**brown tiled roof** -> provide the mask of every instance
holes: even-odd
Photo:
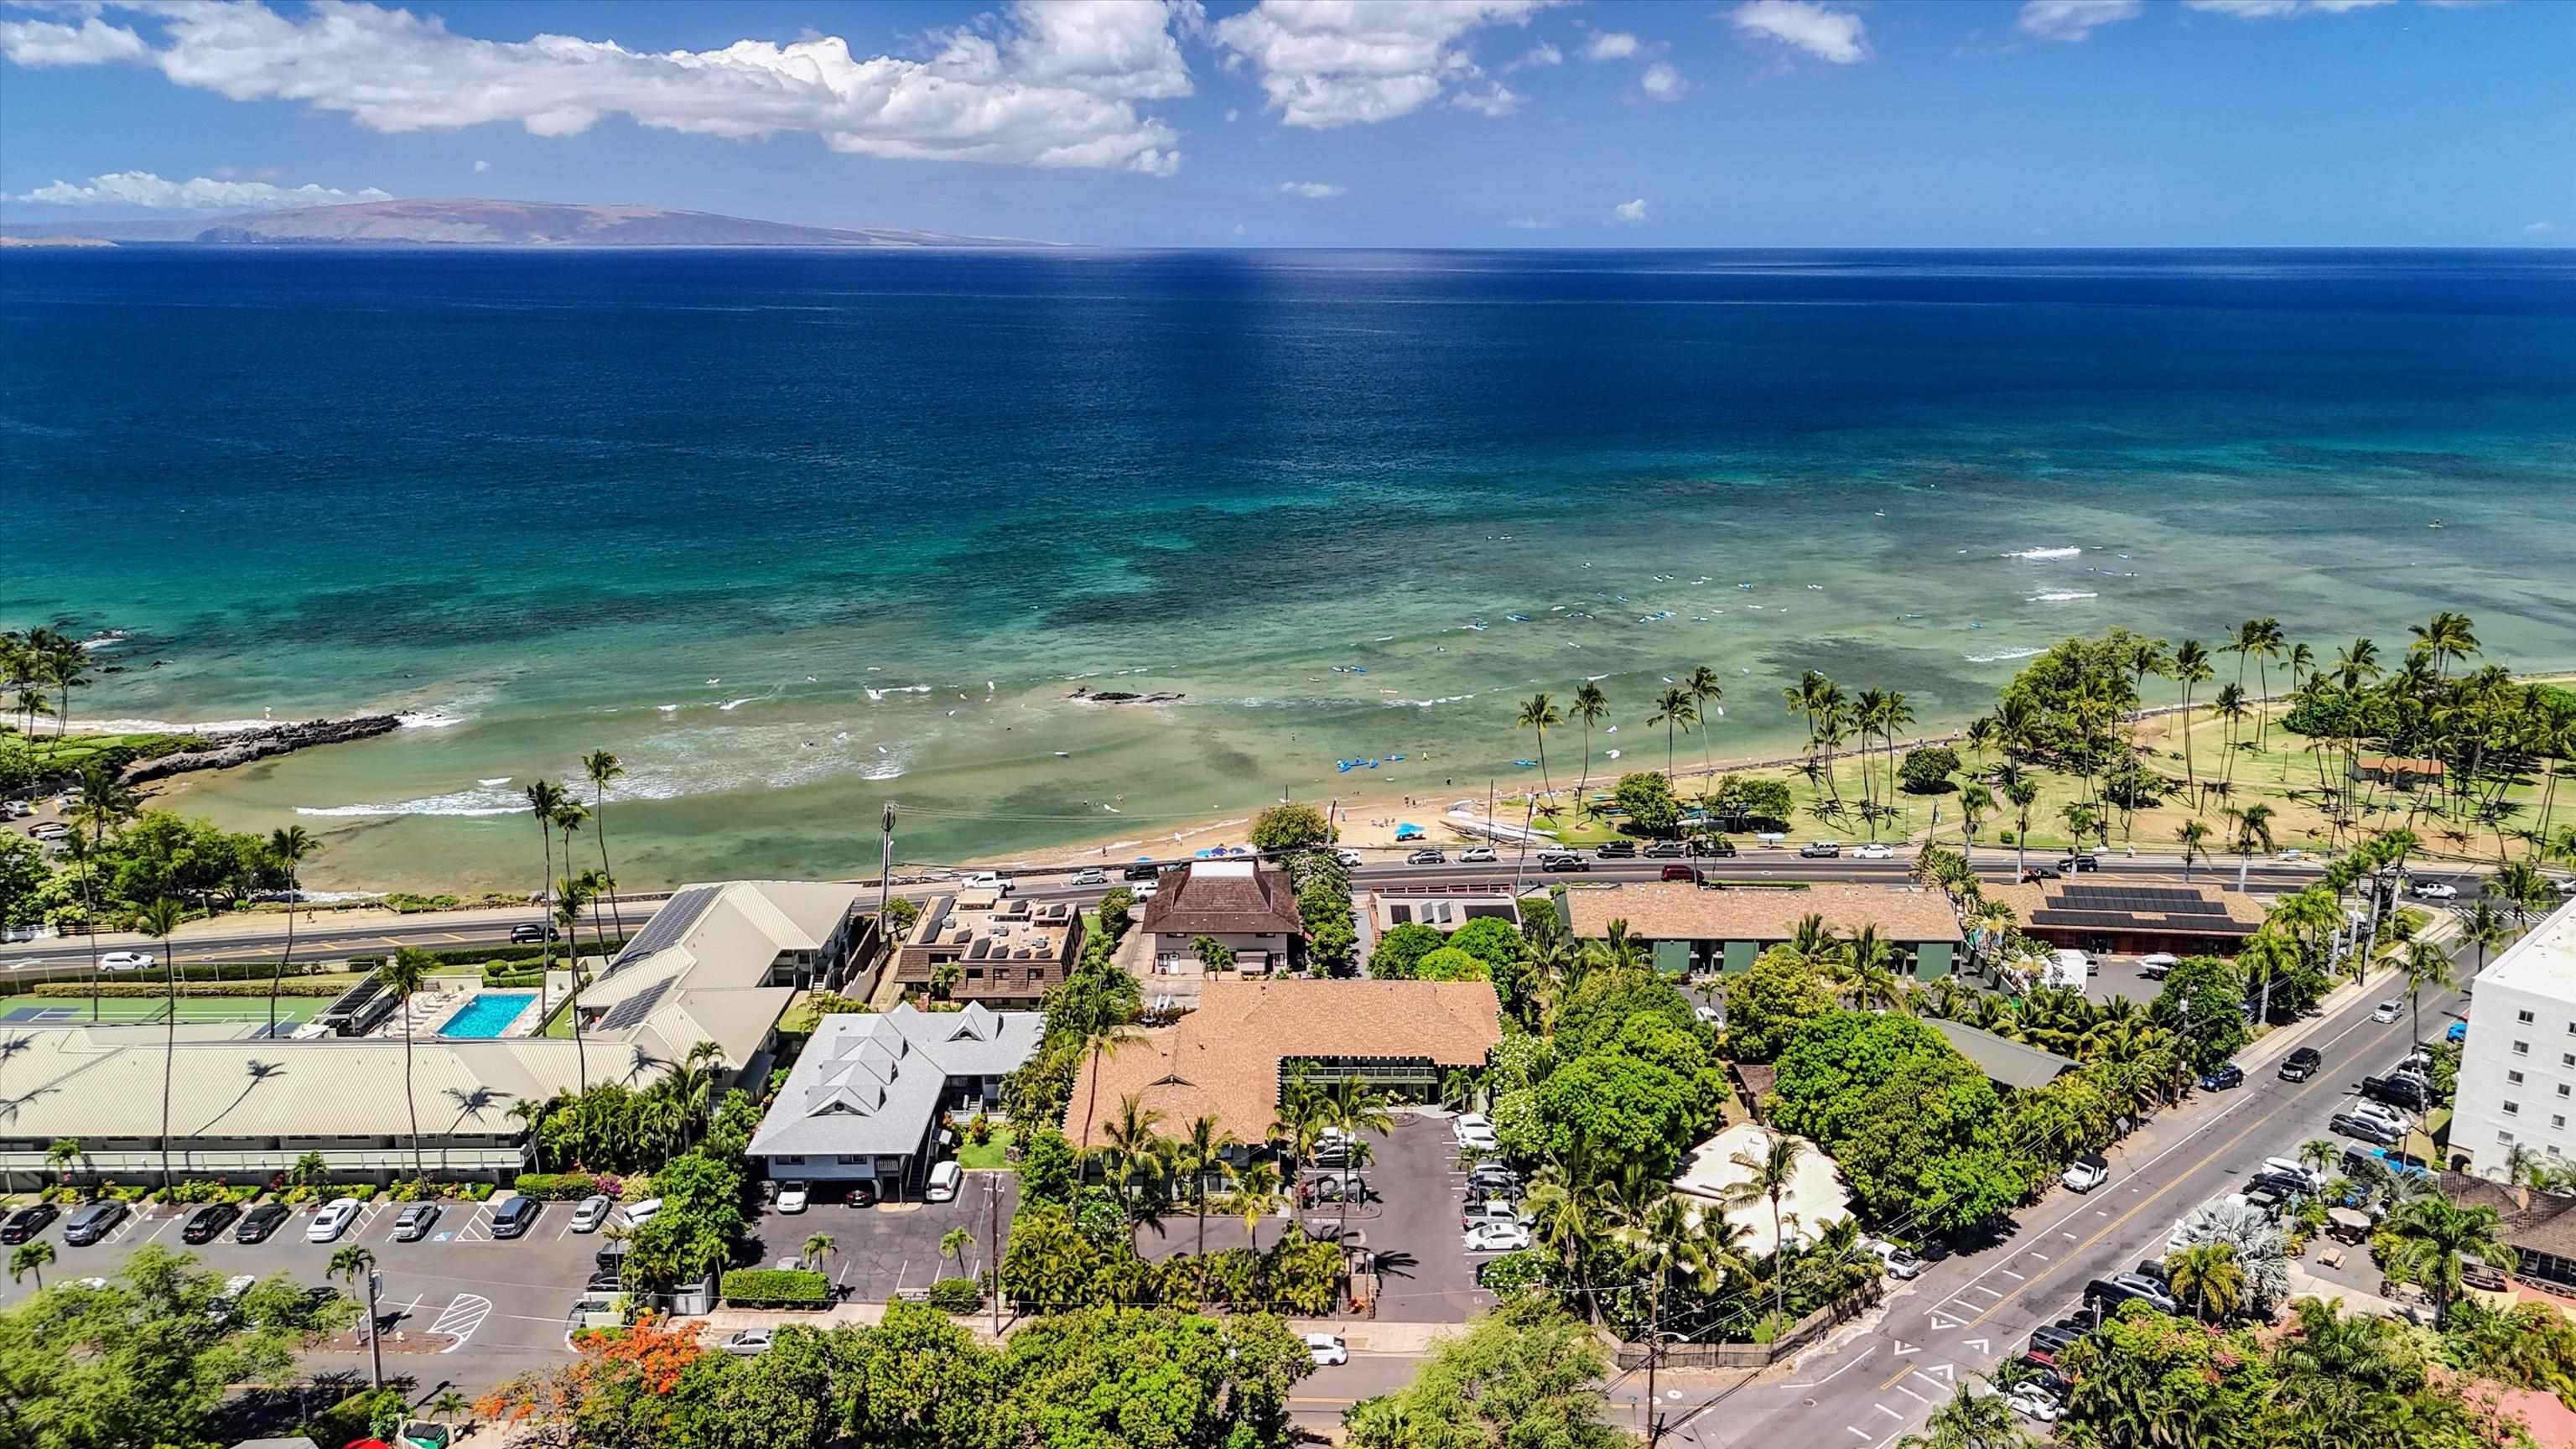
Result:
[[[2515,1248],[2562,1258],[2576,1259],[2576,1199],[2515,1189],[2476,1176],[2445,1171],[2440,1175],[2439,1185],[2444,1195],[2461,1207],[2488,1205],[2498,1212],[2503,1240]]]
[[[2012,908],[2017,923],[2027,929],[2036,910],[2080,910],[2099,913],[2099,905],[2075,905],[2061,898],[2065,887],[2113,884],[2097,876],[2064,880],[2011,885],[1987,884],[1980,890],[1984,899],[2004,902]],[[2150,890],[2190,889],[2207,901],[2223,905],[2238,934],[2249,933],[2265,919],[2263,909],[2246,894],[2196,880],[2187,887],[2172,881],[2157,881]],[[2218,934],[2207,929],[2209,918],[2148,911],[2128,911],[2135,930],[2185,934]]]
[[[1904,942],[1962,940],[1962,934],[1947,898],[1937,891],[1845,883],[1817,883],[1795,888],[1750,887],[1713,889],[1680,882],[1624,884],[1609,888],[1573,886],[1566,891],[1575,937],[1604,938],[1613,919],[1624,919],[1632,935],[1650,940],[1733,940],[1784,941],[1792,938],[1802,917],[1819,914],[1834,931],[1848,933],[1873,924],[1882,938]]]
[[[1146,906],[1142,929],[1153,934],[1302,934],[1302,921],[1287,872],[1257,868],[1249,873],[1204,873],[1196,866],[1169,877]]]
[[[1498,999],[1489,981],[1231,980],[1216,978],[1203,982],[1199,1008],[1171,1027],[1148,1030],[1098,1063],[1097,1103],[1088,1144],[1081,1140],[1086,1107],[1093,1099],[1093,1063],[1085,1058],[1071,1094],[1065,1129],[1078,1146],[1098,1145],[1121,1099],[1133,1093],[1147,1109],[1161,1113],[1161,1131],[1174,1133],[1202,1114],[1215,1116],[1221,1128],[1250,1143],[1266,1139],[1277,1103],[1282,1059],[1324,1057],[1426,1059],[1441,1067],[1479,1066],[1501,1039]]]

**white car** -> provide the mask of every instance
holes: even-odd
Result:
[[[2414,1126],[2413,1119],[2399,1109],[2386,1103],[2367,1099],[2355,1099],[2342,1109],[2347,1114],[2382,1122],[2401,1132],[2411,1132]]]
[[[45,821],[29,828],[28,834],[30,838],[40,841],[51,841],[65,839],[70,833],[69,827],[60,821]]]
[[[1329,1333],[1312,1332],[1301,1335],[1315,1367],[1348,1364],[1349,1352],[1343,1336]]]
[[[2576,896],[2576,876],[2555,877],[2551,881],[2552,889],[2561,896]]]
[[[1355,868],[1361,866],[1364,862],[1359,852],[1348,848],[1341,848],[1334,852],[1335,859],[1343,866]]]
[[[1857,847],[1852,853],[1852,858],[1859,860],[1884,860],[1893,858],[1894,852],[1890,846],[1880,843],[1868,843]]]
[[[628,1227],[642,1227],[658,1214],[663,1205],[663,1199],[656,1197],[644,1199],[627,1205],[623,1210]]]
[[[101,968],[108,971],[134,971],[147,969],[156,964],[156,958],[152,953],[129,951],[116,951],[103,954],[100,958]]]
[[[1721,1013],[1715,1008],[1704,1004],[1694,1008],[1695,1019],[1706,1024],[1717,1025],[1722,1022]]]
[[[809,1204],[809,1185],[801,1180],[788,1180],[781,1183],[774,1206],[777,1212],[784,1214],[795,1214],[805,1212]]]
[[[2404,1012],[2404,1004],[2401,1000],[2391,999],[2382,1001],[2373,1009],[2372,1020],[2377,1023],[2388,1023],[2396,1021]]]
[[[614,1205],[614,1200],[605,1194],[593,1194],[580,1202],[574,1211],[570,1225],[571,1231],[577,1234],[587,1234],[597,1231],[605,1224]]]
[[[2275,859],[2282,863],[2298,863],[2305,860],[2304,851],[2295,848],[2281,850]]]
[[[962,890],[989,890],[1008,897],[1013,891],[1013,883],[1007,878],[992,872],[972,872],[961,876],[958,883]]]
[[[1496,852],[1492,847],[1478,846],[1464,850],[1458,858],[1461,863],[1495,863],[1499,859]]]
[[[1911,1280],[1920,1274],[1926,1266],[1925,1260],[1899,1245],[1879,1239],[1864,1239],[1862,1246],[1882,1259],[1887,1276],[1902,1280]]]
[[[362,1205],[354,1198],[343,1197],[332,1201],[322,1209],[308,1226],[307,1237],[309,1242],[320,1244],[336,1241],[360,1215]]]
[[[925,1201],[936,1203],[955,1200],[962,1186],[962,1165],[954,1159],[947,1159],[934,1164],[927,1176],[923,1193]]]
[[[2043,1423],[2055,1423],[2063,1412],[2061,1405],[2054,1395],[2037,1383],[2024,1383],[2011,1390],[2007,1398],[2008,1406],[2017,1413]]]
[[[1078,887],[1095,886],[1106,886],[1108,882],[1106,872],[1096,869],[1090,869],[1078,873],[1073,879],[1071,884]]]
[[[1459,1146],[1464,1149],[1486,1152],[1499,1151],[1499,1140],[1489,1119],[1480,1114],[1463,1113],[1453,1121],[1453,1132]]]
[[[2089,1193],[2108,1181],[2110,1174],[2108,1161],[2097,1154],[2087,1154],[2068,1166],[2061,1175],[2061,1180],[2069,1189],[2078,1193]]]
[[[1520,1223],[1485,1221],[1468,1228],[1463,1235],[1464,1250],[1470,1253],[1501,1253],[1529,1249],[1533,1240],[1530,1228]]]
[[[775,1332],[768,1328],[747,1328],[738,1331],[724,1339],[720,1345],[721,1352],[737,1356],[756,1356],[771,1347]]]
[[[2138,969],[2141,976],[2149,980],[2163,980],[2181,961],[2176,954],[2165,952],[2155,952],[2141,957],[2138,962]]]
[[[2412,888],[2411,894],[2417,899],[2446,901],[2456,899],[2458,895],[2457,887],[2445,882],[2419,881]]]

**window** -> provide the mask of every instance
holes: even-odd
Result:
[[[2534,1019],[2534,1013],[2530,1010],[2518,1010],[2516,1014],[2518,1023],[2523,1024],[2531,1024]]]
[[[2524,1041],[2514,1041],[2512,1045],[2512,1054],[2519,1056],[2527,1056],[2529,1052],[2529,1044]]]
[[[2524,1074],[2518,1070],[2509,1070],[2506,1075],[2508,1084],[2513,1085],[2522,1085],[2524,1081]]]
[[[2562,1053],[2562,1067],[2576,1069],[2576,1053]]]
[[[2509,1145],[2515,1141],[2514,1134],[2508,1130],[2499,1130],[2497,1137],[2498,1143]]]
[[[2576,1094],[2576,1089],[2572,1089],[2569,1084],[2562,1083],[2557,1086],[2556,1090],[2559,1097],[2568,1098]]]
[[[2509,1116],[2519,1116],[2519,1103],[2512,1100],[2505,1100],[2501,1104],[2503,1114]]]
[[[835,1157],[836,1163],[844,1165],[863,1165],[871,1162],[872,1158],[866,1155],[840,1154]]]
[[[2566,1123],[2566,1118],[2564,1114],[2553,1114],[2551,1120],[2553,1130],[2564,1130]]]

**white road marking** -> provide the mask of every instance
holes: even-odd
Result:
[[[1953,1319],[1936,1310],[1930,1316],[1931,1326],[1937,1330],[1955,1330],[1965,1325],[1959,1320]]]
[[[2001,1270],[2008,1276],[2013,1278],[2018,1281],[2027,1281],[2024,1275],[2009,1269]]]
[[[1873,1404],[1873,1408],[1879,1412],[1885,1414],[1902,1422],[1905,1417],[1899,1412],[1889,1408],[1883,1404]]]
[[[1914,1372],[1946,1387],[1951,1386],[1955,1378],[1955,1366],[1948,1363],[1939,1363],[1916,1369]]]
[[[1989,1352],[1989,1340],[1985,1338],[1962,1339],[1963,1346],[1970,1348],[1982,1354]]]
[[[1872,1442],[1872,1436],[1868,1433],[1855,1427],[1846,1425],[1846,1430],[1856,1436],[1866,1444]]]
[[[1875,1352],[1875,1345],[1868,1345],[1858,1354],[1819,1380],[1788,1384],[1783,1387],[1802,1388],[1816,1387],[1828,1382],[1859,1363],[1869,1358]]]
[[[474,1294],[458,1294],[447,1306],[429,1328],[428,1332],[450,1336],[455,1340],[440,1353],[452,1353],[464,1345],[491,1314],[493,1306],[490,1299]]]
[[[1898,1339],[1894,1344],[1893,1355],[1899,1357],[1912,1355],[1921,1352],[1920,1346],[1908,1344]]]

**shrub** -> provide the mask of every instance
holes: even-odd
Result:
[[[949,1277],[936,1280],[928,1291],[928,1302],[931,1307],[950,1314],[969,1314],[982,1309],[985,1300],[981,1284],[976,1279]]]
[[[513,1185],[518,1193],[536,1199],[558,1201],[581,1199],[601,1191],[598,1178],[591,1174],[582,1172],[561,1173],[526,1173],[516,1176]]]
[[[992,1124],[983,1113],[979,1112],[970,1119],[967,1129],[967,1139],[972,1145],[983,1146],[990,1143],[993,1132]]]
[[[1545,1287],[1553,1263],[1545,1253],[1525,1250],[1505,1254],[1487,1261],[1479,1279],[1480,1285],[1498,1299],[1508,1299],[1528,1289]]]
[[[1945,746],[1936,745],[1907,751],[1899,772],[1902,788],[1909,793],[1922,794],[1940,793],[1950,789],[1949,777],[1959,769],[1959,761],[1956,752]]]
[[[728,1304],[741,1307],[821,1307],[830,1300],[830,1283],[825,1274],[810,1271],[759,1268],[727,1271],[722,1278],[722,1297]]]
[[[277,994],[283,997],[310,998],[336,998],[358,980],[352,975],[289,977],[277,983]],[[272,988],[268,981],[235,981],[194,985],[185,994],[190,997],[267,998]],[[168,993],[166,983],[145,981],[101,982],[94,989],[101,998],[159,998]],[[79,981],[52,981],[37,984],[31,995],[50,998],[86,998],[94,992],[91,984]]]

